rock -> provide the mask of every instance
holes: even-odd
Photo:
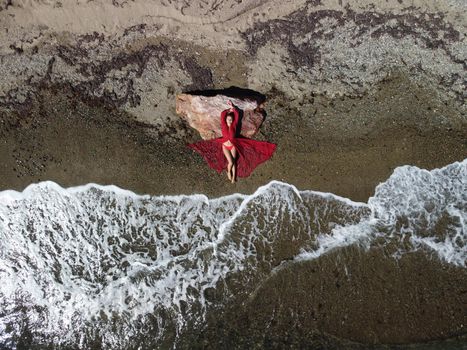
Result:
[[[264,119],[264,114],[262,108],[262,104],[259,106],[257,101],[253,99],[246,99],[234,98],[223,95],[217,95],[212,97],[187,94],[178,94],[176,100],[176,113],[189,123],[189,125],[198,131],[203,139],[211,139],[223,136],[221,135],[220,115],[222,111],[230,107],[226,102],[230,100],[242,111],[241,116],[241,135],[250,138],[256,134]]]

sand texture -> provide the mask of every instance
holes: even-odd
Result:
[[[451,0],[431,1],[311,0],[198,0],[0,0],[0,189],[22,189],[32,183],[50,179],[65,187],[89,183],[112,184],[140,193],[157,195],[202,193],[212,197],[235,193],[250,193],[272,180],[281,180],[301,188],[328,192],[366,203],[377,185],[387,179],[396,167],[408,164],[431,169],[467,158],[466,67],[467,2]],[[396,261],[379,249],[364,253],[348,248],[317,261],[285,269],[251,288],[263,294],[238,295],[225,311],[211,313],[202,332],[185,336],[179,348],[246,349],[312,348],[317,344],[332,349],[327,340],[335,337],[351,342],[354,349],[368,349],[377,344],[411,344],[465,336],[466,269],[452,266],[416,253]],[[277,143],[277,150],[271,160],[259,166],[251,176],[232,185],[185,145],[201,138],[174,110],[177,94],[208,90],[223,91],[231,86],[254,90],[266,96],[265,119],[255,138]],[[337,261],[343,261],[356,275],[351,285]],[[301,293],[319,285],[323,293]],[[268,315],[277,312],[276,324],[271,324]],[[364,294],[366,303],[351,297]]]
[[[0,106],[15,109],[28,106],[38,90],[46,86],[54,86],[73,91],[90,100],[95,99],[127,112],[140,121],[161,127],[174,119],[174,94],[192,90],[227,87],[231,85],[250,88],[266,94],[272,90],[283,92],[291,105],[296,106],[305,103],[313,94],[357,96],[372,90],[375,84],[397,71],[402,73],[419,86],[435,86],[441,101],[454,100],[463,107],[465,88],[465,61],[467,48],[465,44],[466,6],[464,2],[446,1],[377,2],[371,1],[346,2],[342,1],[162,1],[13,1],[0,12],[0,52],[2,56],[0,91]]]

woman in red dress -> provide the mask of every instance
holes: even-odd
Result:
[[[238,136],[240,130],[237,130],[239,119],[239,110],[229,100],[230,109],[224,110],[221,114],[221,123],[222,137],[216,139],[201,141],[187,145],[202,155],[210,167],[214,169],[219,173],[226,169],[228,178],[233,184],[237,177],[245,177],[249,176],[256,166],[269,159],[275,151],[276,145],[268,142],[259,141]]]

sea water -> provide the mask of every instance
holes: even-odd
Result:
[[[257,189],[252,195],[236,194],[214,199],[201,195],[159,196],[140,195],[114,186],[101,186],[93,184],[65,189],[50,181],[30,185],[22,192],[0,191],[0,347],[15,348],[26,336],[31,344],[88,348],[97,338],[101,347],[111,349],[125,349],[137,338],[149,337],[154,347],[165,339],[168,331],[175,332],[173,348],[185,330],[202,324],[212,304],[228,303],[236,290],[228,282],[233,275],[242,283],[241,288],[253,288],[258,282],[288,265],[311,259],[318,259],[329,252],[353,245],[365,251],[374,246],[392,245],[393,260],[417,249],[446,263],[465,268],[467,257],[466,241],[467,199],[467,159],[430,172],[410,165],[397,168],[388,180],[378,186],[368,203],[358,203],[336,195],[308,190],[302,191],[289,184],[275,181]]]

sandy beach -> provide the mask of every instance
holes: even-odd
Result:
[[[249,195],[275,179],[304,190],[330,193],[366,204],[378,185],[386,181],[397,167],[408,165],[430,170],[467,159],[467,121],[465,106],[465,3],[453,1],[406,2],[365,1],[197,1],[76,1],[0,1],[0,147],[0,190],[23,190],[29,185],[50,180],[65,188],[88,184],[115,185],[123,189],[150,196],[203,194],[212,199],[240,192]],[[367,250],[355,245],[337,249],[314,260],[289,265],[277,272],[273,269],[294,260],[301,247],[292,241],[275,252],[283,258],[259,279],[232,273],[212,293],[212,306],[203,322],[178,335],[169,320],[160,344],[138,333],[132,346],[146,348],[249,349],[319,348],[332,349],[402,349],[412,345],[414,349],[456,349],[466,344],[465,313],[467,274],[464,267],[443,261],[427,248],[412,250],[395,260],[399,247],[373,245]],[[218,174],[185,145],[200,140],[200,135],[175,113],[175,95],[196,90],[225,89],[231,86],[253,89],[266,96],[266,118],[256,138],[278,144],[272,159],[258,167],[251,176],[231,185],[224,174]],[[19,331],[18,349],[39,344],[37,339]],[[91,347],[98,349],[105,342],[97,335]],[[292,224],[276,234],[294,235]],[[438,235],[444,228],[442,221],[434,230]],[[53,341],[40,345],[55,348]]]
[[[212,198],[232,193],[252,193],[256,188],[273,180],[277,180],[293,184],[299,188],[334,193],[353,200],[366,202],[378,184],[385,181],[397,166],[413,165],[426,169],[437,168],[465,158],[467,154],[465,123],[462,119],[452,120],[449,124],[435,121],[439,115],[455,115],[459,113],[454,107],[437,102],[429,90],[416,89],[398,76],[380,84],[378,95],[332,100],[320,95],[299,110],[284,106],[283,97],[271,95],[266,108],[268,115],[257,138],[276,143],[279,147],[272,160],[260,166],[249,178],[241,179],[233,185],[228,182],[225,174],[218,174],[207,166],[203,159],[186,147],[186,144],[200,139],[199,134],[180,119],[160,135],[152,126],[136,121],[126,114],[112,109],[85,104],[74,97],[55,91],[43,91],[39,102],[30,115],[5,115],[2,119],[2,133],[4,140],[1,149],[3,162],[1,188],[21,190],[30,184],[45,180],[55,181],[64,187],[77,186],[84,183],[113,184],[140,194],[163,195],[188,194],[205,194]]]

